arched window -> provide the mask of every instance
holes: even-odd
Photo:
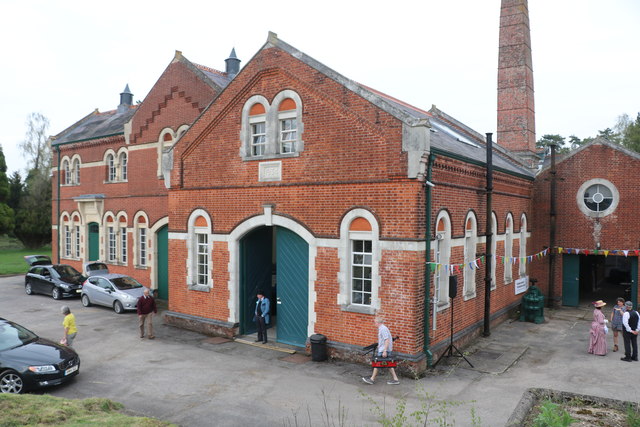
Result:
[[[71,258],[72,254],[72,232],[71,227],[72,227],[69,216],[69,215],[65,213],[61,216],[62,232],[62,237],[63,241],[61,247],[63,256],[66,258]]]
[[[251,132],[251,156],[263,156],[266,152],[266,144],[267,140],[266,125],[266,113],[265,108],[261,103],[256,103],[250,108],[249,115],[249,120]]]
[[[513,282],[513,274],[512,270],[513,262],[513,218],[510,212],[506,217],[505,234],[505,244],[504,277],[504,283],[507,284]]]
[[[106,236],[105,240],[106,246],[106,258],[109,263],[117,263],[117,237],[116,235],[117,231],[116,229],[117,225],[115,219],[110,213],[106,217],[105,226]]]
[[[73,225],[73,244],[74,246],[73,251],[73,255],[75,259],[80,259],[81,255],[81,223],[79,215],[75,214],[72,221]]]
[[[71,185],[72,183],[72,179],[69,160],[65,158],[62,162],[63,180],[62,184],[67,185]]]
[[[73,174],[73,180],[75,185],[79,185],[80,183],[80,159],[76,157],[73,161],[73,168],[72,166]]]
[[[137,214],[134,220],[136,249],[135,247],[135,259],[136,267],[141,268],[146,268],[148,263],[148,255],[147,251],[148,245],[148,222],[145,214],[141,212]]]
[[[464,259],[464,298],[468,299],[476,297],[476,285],[475,281],[476,275],[476,266],[475,262],[476,258],[477,240],[477,225],[476,218],[473,212],[469,212],[465,221]]]
[[[208,291],[213,287],[211,254],[212,244],[210,236],[211,232],[211,219],[206,211],[199,209],[191,213],[188,224],[188,235],[187,239],[188,251],[188,264],[187,280],[188,288],[192,290]]]
[[[491,217],[492,218],[491,225],[492,239],[490,248],[492,257],[491,262],[491,285],[490,289],[492,290],[496,289],[497,280],[496,279],[496,266],[498,258],[496,254],[497,248],[497,219],[496,214],[492,212]]]
[[[434,276],[435,292],[434,296],[437,301],[439,310],[449,306],[449,300],[448,285],[450,274],[449,268],[451,253],[451,221],[447,211],[441,211],[437,218],[434,251],[435,272]]]
[[[113,154],[109,153],[106,157],[107,175],[107,181],[110,182],[114,182],[116,179],[116,170],[115,157]]]
[[[241,139],[243,143],[240,155],[245,159],[256,157],[263,159],[268,158],[286,157],[295,155],[303,150],[303,144],[301,136],[303,130],[302,115],[302,101],[299,95],[291,90],[284,90],[276,95],[271,104],[262,95],[254,95],[245,102],[242,115]]]
[[[119,158],[120,178],[121,181],[127,181],[127,152],[122,151],[119,155]]]
[[[340,281],[340,288],[339,303],[344,311],[352,311],[362,313],[373,314],[380,306],[378,291],[380,284],[380,279],[378,271],[380,258],[379,227],[376,218],[367,210],[358,208],[350,211],[343,217],[340,227],[340,271],[339,275]]]
[[[521,217],[521,223],[519,243],[519,277],[521,278],[526,276],[526,268],[527,264],[526,260],[527,236],[527,219],[525,214],[523,213]]]
[[[122,214],[119,218],[118,224],[119,230],[118,229],[119,239],[119,246],[120,262],[123,264],[127,264],[128,260],[128,242],[127,221],[126,217]]]

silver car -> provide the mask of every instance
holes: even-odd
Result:
[[[84,283],[82,288],[81,297],[82,304],[87,307],[93,304],[112,307],[117,314],[121,314],[127,310],[135,310],[138,300],[143,294],[145,287],[132,277],[120,274],[111,274],[89,277]]]

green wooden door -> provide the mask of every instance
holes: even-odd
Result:
[[[285,228],[277,227],[276,236],[277,284],[277,311],[278,315],[277,326],[277,341],[296,346],[305,346],[308,333],[308,264],[309,250],[308,245],[303,239],[293,232]]]
[[[579,304],[579,282],[580,260],[580,255],[563,254],[562,260],[563,264],[562,298],[562,305],[569,306],[577,307]]]
[[[257,291],[262,290],[268,298],[271,294],[272,260],[272,249],[273,229],[269,227],[261,227],[247,234],[240,242],[240,334],[249,334],[256,331],[256,326],[253,320],[255,309]]]
[[[159,229],[156,236],[157,238],[157,276],[158,298],[162,300],[168,300],[169,293],[168,292],[168,226],[166,225]]]
[[[88,261],[95,261],[99,259],[99,224],[94,222],[88,224]]]

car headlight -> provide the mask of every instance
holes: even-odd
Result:
[[[56,371],[55,367],[51,365],[45,365],[41,366],[30,366],[28,367],[29,371],[37,373],[41,373],[52,372]]]

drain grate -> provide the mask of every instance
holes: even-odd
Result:
[[[473,354],[474,357],[477,357],[485,359],[495,360],[499,358],[503,355],[503,353],[484,350],[480,350]]]

